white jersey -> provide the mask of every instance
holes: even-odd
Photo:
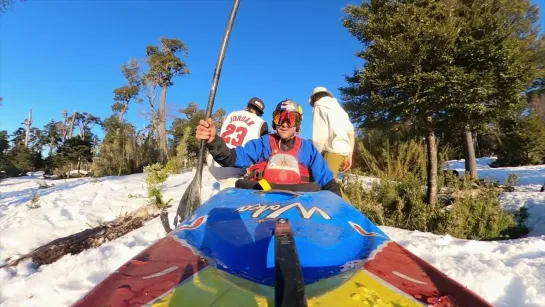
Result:
[[[250,140],[260,138],[260,135],[262,126],[265,122],[262,118],[255,114],[244,110],[231,112],[225,119],[222,125],[219,135],[225,142],[228,147],[232,148],[245,145]],[[243,177],[247,170],[234,167],[223,167],[213,160],[212,156],[208,153],[207,158],[207,163],[210,172],[218,181],[227,178],[239,178]]]

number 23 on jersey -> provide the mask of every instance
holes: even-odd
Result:
[[[237,146],[241,146],[243,143],[246,135],[248,131],[247,127],[241,126],[237,126],[233,124],[228,124],[226,128],[225,132],[221,134],[221,138],[227,143],[225,144],[230,144],[236,147]]]

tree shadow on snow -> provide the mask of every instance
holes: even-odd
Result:
[[[506,286],[505,291],[505,295],[502,296],[495,301],[494,306],[500,307],[505,306],[520,306],[537,307],[543,305],[533,304],[528,304],[525,300],[525,290],[528,286],[524,284],[523,279],[519,276],[512,278],[510,283]]]

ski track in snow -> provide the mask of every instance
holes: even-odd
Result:
[[[523,206],[528,207],[530,217],[527,223],[531,231],[527,238],[489,242],[481,242],[388,227],[381,227],[390,237],[415,254],[482,296],[496,306],[545,306],[545,239],[545,194],[538,191],[545,178],[545,165],[525,167],[492,169],[487,165],[495,158],[480,158],[478,162],[479,176],[493,178],[503,183],[510,173],[517,173],[520,181],[516,192],[502,194],[500,201],[506,210],[511,211]],[[7,179],[0,183],[0,264],[4,264],[8,256],[13,259],[55,239],[78,232],[136,209],[145,203],[145,174],[136,174],[128,176],[100,178],[96,181],[89,178],[45,181],[56,186],[39,190],[37,183],[40,179],[31,176]],[[22,262],[17,267],[0,269],[0,306],[69,306],[132,257],[165,235],[159,219],[154,219],[141,228],[95,249],[85,251],[77,255],[67,255],[54,263],[42,266],[36,270],[29,265],[29,261]],[[173,206],[169,210],[171,220],[181,196],[194,176],[193,172],[170,176],[164,186],[165,200],[173,198]],[[214,180],[205,169],[203,173],[203,199],[207,199],[212,192]],[[31,200],[33,191],[40,195],[40,208],[31,210],[25,205]],[[464,160],[449,162],[450,167],[462,172],[464,168]],[[364,183],[370,184],[374,178],[362,178]],[[129,193],[136,196],[129,199]]]

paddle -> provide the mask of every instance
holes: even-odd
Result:
[[[184,193],[180,201],[177,209],[177,213],[174,219],[174,226],[176,227],[178,223],[178,216],[182,222],[195,211],[201,204],[201,196],[202,174],[205,149],[205,140],[201,140],[200,145],[196,172],[194,177]],[[212,85],[210,90],[207,108],[205,115],[205,119],[210,118],[211,117],[217,86],[220,76],[225,53],[239,5],[239,0],[234,0],[233,6],[230,15],[223,38],[213,77]],[[162,224],[167,234],[173,230],[169,226],[167,209],[163,209],[160,216]]]

